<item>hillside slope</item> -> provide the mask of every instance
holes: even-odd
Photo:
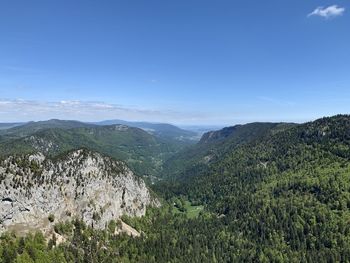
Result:
[[[101,231],[76,223],[77,230],[70,231],[68,237],[71,242],[52,248],[43,245],[40,251],[45,255],[59,255],[68,262],[72,258],[78,258],[78,262],[87,261],[92,258],[96,261],[145,262],[349,262],[350,255],[350,115],[339,115],[299,125],[279,124],[254,124],[238,127],[231,132],[220,132],[223,136],[211,135],[204,138],[194,153],[200,160],[207,155],[200,149],[217,151],[216,157],[208,161],[202,169],[191,168],[181,169],[181,176],[155,186],[157,193],[165,197],[169,202],[160,209],[149,209],[143,218],[122,218],[126,223],[142,234],[138,237],[115,236],[113,231]],[[11,248],[18,257],[23,257],[23,251],[14,245],[20,243],[20,239],[7,235],[0,240],[0,244]],[[3,250],[2,255],[8,257],[7,250]],[[194,208],[199,209],[193,216],[192,212]]]
[[[1,139],[11,138],[9,139],[24,137],[33,134],[33,133],[47,129],[69,129],[81,127],[92,127],[95,125],[71,120],[64,120],[52,119],[45,121],[39,121],[35,122],[33,121],[16,125],[13,127],[6,129],[0,130],[0,134],[3,138]]]
[[[221,129],[222,130],[208,132],[204,134],[198,143],[185,149],[174,155],[164,164],[164,170],[162,174],[163,177],[169,179],[177,179],[191,177],[192,174],[196,174],[200,171],[204,171],[208,169],[209,165],[221,159],[227,153],[231,151],[240,145],[263,139],[265,137],[279,132],[294,126],[297,124],[285,123],[252,123],[244,125],[238,125]]]
[[[248,260],[283,261],[292,258],[303,261],[307,259],[333,261],[345,261],[350,258],[350,212],[350,115],[339,115],[331,118],[324,118],[308,123],[291,127],[250,142],[239,145],[228,152],[204,170],[191,171],[186,180],[177,188],[177,192],[187,196],[193,202],[205,203],[210,211],[218,215],[222,224],[218,231],[225,231],[225,245],[233,239],[235,249],[245,252],[241,254],[235,254],[233,259]],[[225,258],[232,258],[228,253]]]
[[[143,180],[135,176],[125,164],[100,154],[84,150],[76,150],[57,159],[47,159],[41,152],[33,155],[12,156],[0,161],[0,232],[6,230],[13,230],[20,233],[36,230],[45,231],[53,227],[49,220],[58,222],[80,217],[86,224],[103,229],[110,220],[118,218],[122,215],[139,216],[144,215],[147,206],[157,204],[156,199],[152,198]]]
[[[44,128],[51,127],[51,124],[45,123],[38,126],[31,124],[28,130],[23,126],[10,129],[7,132],[0,140],[0,155],[5,156],[11,154],[31,153],[39,151],[47,155],[54,156],[70,150],[84,147],[93,150],[103,153],[124,161],[140,175],[147,176],[156,174],[161,170],[163,161],[175,152],[182,148],[183,146],[159,139],[140,129],[121,125],[101,126],[84,124],[80,127],[81,123],[60,121],[54,123],[53,128]]]
[[[0,130],[4,130],[12,128],[18,126],[25,124],[23,123],[0,123]]]
[[[133,122],[121,120],[108,120],[104,121],[93,123],[99,125],[110,125],[121,124],[142,129],[146,131],[151,134],[163,139],[174,140],[180,142],[195,143],[198,139],[198,134],[195,132],[182,129],[174,125],[165,123],[161,123],[139,122]]]

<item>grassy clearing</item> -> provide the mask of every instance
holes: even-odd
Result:
[[[184,204],[185,212],[180,211],[175,205],[173,208],[173,212],[176,213],[182,213],[186,214],[188,218],[194,218],[198,217],[199,213],[204,210],[204,206],[200,205],[198,206],[190,205],[192,204],[188,201],[185,201],[185,206]]]

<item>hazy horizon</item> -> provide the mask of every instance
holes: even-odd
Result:
[[[220,128],[237,125],[242,125],[250,123],[279,123],[277,122],[286,123],[293,123],[300,124],[314,121],[321,118],[327,117],[331,117],[337,115],[345,115],[339,112],[339,114],[324,116],[320,116],[313,119],[301,120],[253,120],[249,121],[239,120],[233,123],[216,123],[218,124],[202,123],[194,124],[188,123],[184,123],[166,122],[168,121],[161,122],[157,121],[137,120],[132,120],[116,118],[109,119],[91,120],[85,120],[64,118],[32,119],[24,120],[4,121],[0,121],[0,125],[1,124],[22,123],[48,121],[52,120],[67,121],[74,121],[93,124],[108,121],[122,121],[138,123],[138,122],[142,123],[142,122],[154,124],[169,124],[177,126],[181,128],[192,128],[211,127]],[[108,125],[110,124],[105,124]]]

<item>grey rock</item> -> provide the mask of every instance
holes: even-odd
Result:
[[[23,156],[10,156],[0,162],[0,233],[6,230],[13,230],[17,232],[24,232],[39,229],[43,231],[52,228],[52,223],[48,219],[49,215],[54,215],[55,222],[69,220],[76,217],[82,219],[87,224],[97,228],[104,228],[110,220],[119,218],[123,214],[131,216],[141,216],[145,214],[147,206],[160,206],[159,201],[151,195],[143,180],[135,175],[124,163],[102,155],[98,153],[85,150],[76,150],[60,158],[53,160],[47,158],[41,153]]]

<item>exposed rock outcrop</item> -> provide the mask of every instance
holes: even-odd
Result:
[[[237,126],[227,127],[217,131],[212,131],[204,133],[199,143],[202,144],[206,144],[215,142],[226,139],[227,138],[232,135],[232,133],[238,129],[241,125],[235,125]]]
[[[141,216],[145,214],[146,207],[150,205],[159,205],[158,201],[152,197],[143,180],[135,176],[129,168],[123,163],[97,153],[85,150],[78,150],[69,153],[60,158],[48,159],[41,153],[23,156],[10,156],[0,162],[0,232],[7,230],[14,230],[18,232],[25,232],[38,229],[43,230],[51,228],[53,223],[70,219],[76,217],[83,219],[86,223],[97,228],[103,228],[110,220],[118,218],[124,214],[132,216]]]

